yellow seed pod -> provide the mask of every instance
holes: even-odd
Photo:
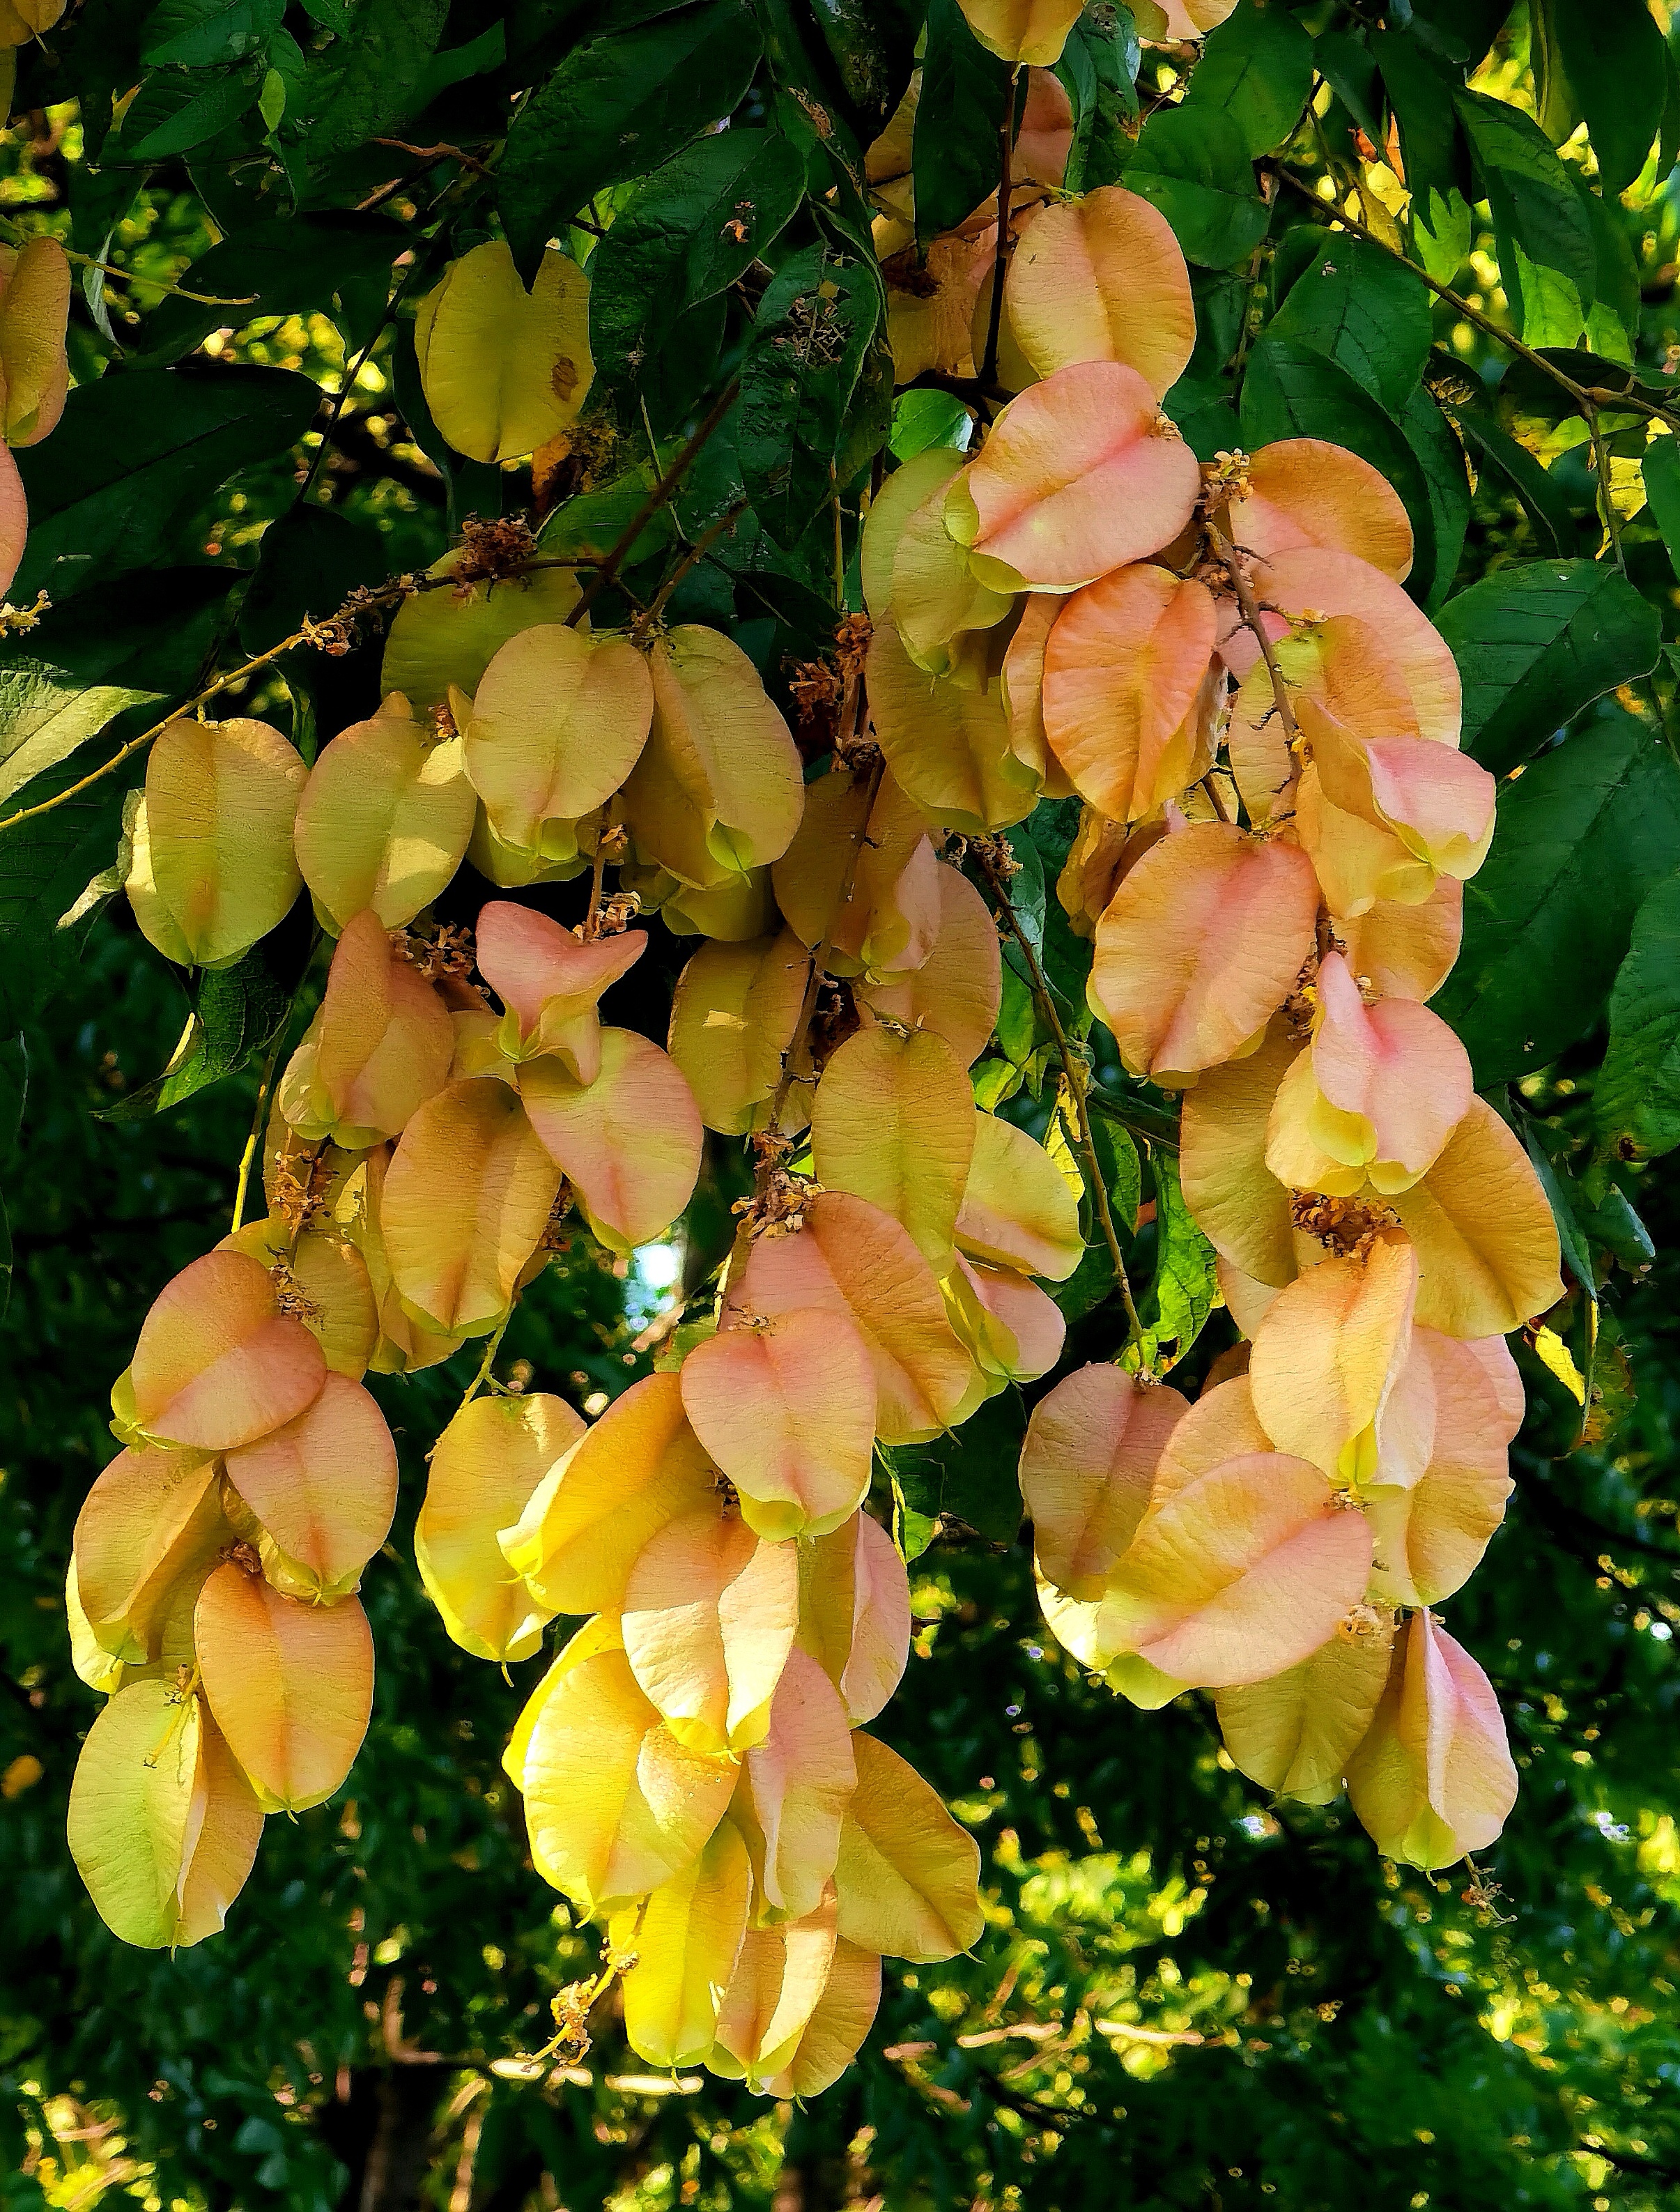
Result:
[[[403,695],[392,694],[374,716],[339,732],[318,759],[297,812],[295,839],[298,862],[320,913],[338,932],[356,915],[371,906],[387,929],[409,922],[449,884],[466,852],[474,822],[475,799],[464,773],[459,738],[433,741],[433,732],[415,718]]]
[[[39,235],[0,255],[0,377],[3,378],[3,433],[10,445],[32,445],[47,435],[61,416],[68,389],[65,334],[71,285],[70,269],[64,249],[57,239]]]
[[[293,830],[308,770],[294,748],[267,724],[242,719],[218,724],[183,719],[169,723],[151,750],[143,808],[136,811],[128,888],[136,921],[156,948],[181,964],[213,968],[230,964],[279,924],[295,899],[302,881],[293,851]]]
[[[415,323],[415,342],[425,396],[439,432],[455,449],[482,463],[502,462],[525,457],[575,421],[593,380],[588,339],[589,279],[582,269],[557,250],[545,252],[532,288],[527,293],[506,243],[490,240],[474,248],[452,266],[441,283],[421,304]]]
[[[470,697],[494,656],[510,638],[533,626],[563,623],[579,596],[579,580],[571,569],[546,568],[520,577],[415,592],[403,600],[391,625],[381,668],[381,691],[403,693],[421,713],[446,702],[452,685]],[[452,575],[465,556],[462,546],[445,556],[427,572],[429,579]]]
[[[748,656],[727,637],[701,625],[680,625],[654,643],[648,658],[654,694],[651,732],[622,793],[622,811],[638,855],[696,889],[713,890],[780,858],[791,842],[804,809],[803,771],[793,739]]]
[[[958,0],[962,13],[977,41],[1008,64],[1052,67],[1059,60],[1069,33],[1081,12],[1081,0]]]
[[[464,732],[464,763],[495,836],[506,844],[563,861],[576,854],[578,820],[602,806],[629,776],[647,738],[654,695],[646,660],[628,641],[551,623],[524,629],[501,647],[482,674]]]
[[[0,49],[21,46],[53,27],[64,14],[68,0],[0,0]]]

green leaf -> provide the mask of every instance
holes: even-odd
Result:
[[[130,707],[191,691],[221,621],[231,573],[207,568],[156,572],[127,580],[120,586],[97,586],[47,614],[28,636],[0,646],[0,803],[63,761]]]
[[[1430,295],[1416,275],[1382,249],[1351,236],[1337,236],[1318,253],[1289,289],[1265,337],[1303,346],[1333,361],[1392,416],[1398,416],[1419,383],[1431,345]]]
[[[1004,1546],[1015,1540],[1023,1513],[1018,1474],[1020,1453],[1026,1431],[1026,1414],[1020,1392],[1011,1386],[987,1401],[955,1431],[922,1443],[893,1448],[885,1454],[907,1511],[932,1521],[943,1514],[967,1525],[992,1542]]]
[[[1213,1309],[1221,1303],[1215,1249],[1194,1223],[1182,1197],[1175,1158],[1159,1148],[1150,1156],[1155,1200],[1154,1273],[1144,1296],[1137,1303],[1143,1329],[1141,1364],[1159,1361],[1163,1372],[1187,1355]],[[1127,1352],[1125,1364],[1134,1368],[1140,1363],[1140,1347]]]
[[[597,191],[629,177],[646,174],[707,127],[729,115],[750,85],[761,50],[760,33],[742,0],[707,0],[623,30],[605,29],[575,48],[512,118],[498,175],[498,204],[511,246],[526,276],[534,271],[547,239]]]
[[[1562,64],[1575,108],[1586,123],[1604,193],[1613,198],[1627,189],[1640,174],[1662,123],[1667,92],[1663,37],[1642,0],[1547,0],[1546,11],[1556,58]]]
[[[149,315],[140,338],[136,360],[146,365],[167,363],[193,350],[211,331],[230,325],[238,330],[260,317],[290,315],[314,309],[337,322],[348,353],[358,349],[384,311],[393,261],[409,242],[403,227],[380,216],[325,211],[261,222],[222,240],[194,262],[179,279],[186,289],[214,296],[221,304],[205,307],[178,296],[167,297]]]
[[[1659,530],[1676,578],[1680,580],[1680,444],[1671,435],[1653,440],[1646,448],[1642,459],[1642,477],[1649,510]]]
[[[1535,124],[1513,106],[1483,94],[1459,89],[1454,98],[1494,220],[1502,277],[1523,337],[1531,345],[1568,345],[1579,332],[1597,291],[1597,260],[1592,228],[1572,175]]]
[[[269,525],[260,542],[258,562],[240,608],[238,629],[240,647],[250,655],[265,652],[297,630],[306,615],[320,621],[334,612],[355,587],[380,580],[387,572],[387,560],[381,538],[371,529],[332,509],[306,504],[292,507]]]
[[[1662,879],[1649,890],[1635,916],[1628,952],[1616,974],[1609,1002],[1609,1044],[1593,1089],[1593,1125],[1600,1144],[1625,1158],[1655,1158],[1680,1146],[1680,873]]]
[[[840,87],[850,118],[865,142],[882,131],[907,87],[916,61],[916,26],[911,10],[865,0],[810,0],[809,12],[823,43],[831,72]]]
[[[1593,236],[1596,260],[1596,298],[1586,319],[1586,341],[1592,351],[1631,366],[1641,331],[1642,309],[1641,281],[1635,251],[1620,205],[1607,203],[1580,179],[1576,187]]]
[[[1420,599],[1427,594],[1434,577],[1434,526],[1428,481],[1407,438],[1390,415],[1344,368],[1310,346],[1267,333],[1251,351],[1239,410],[1242,443],[1250,452],[1281,438],[1306,437],[1328,441],[1355,453],[1377,470],[1398,494],[1411,521],[1415,544],[1414,565],[1408,588]]]
[[[1572,1200],[1573,1182],[1562,1170],[1556,1166],[1539,1139],[1538,1126],[1530,1120],[1525,1129],[1526,1149],[1551,1211],[1563,1256],[1586,1296],[1596,1302],[1598,1286],[1592,1268],[1589,1245],[1580,1227]]]
[[[142,566],[157,557],[174,522],[191,513],[234,471],[288,452],[309,425],[322,400],[318,386],[306,376],[279,368],[254,368],[115,371],[71,392],[55,438],[21,451],[18,460],[30,504],[28,548],[13,592],[25,599],[44,586],[58,600],[98,577]]]
[[[900,464],[926,450],[941,447],[965,450],[973,421],[966,408],[952,394],[926,389],[901,392],[895,400],[889,450]]]
[[[1680,842],[1680,770],[1654,732],[1632,714],[1612,709],[1592,720],[1500,788],[1497,829],[1489,860],[1465,888],[1464,942],[1458,966],[1433,1003],[1470,1049],[1478,1088],[1532,1073],[1592,1029],[1628,946],[1635,913],[1647,889],[1671,872]]]
[[[1313,88],[1313,41],[1279,0],[1240,0],[1236,10],[1207,38],[1201,58],[1192,72],[1184,105],[1188,109],[1223,111],[1236,125],[1247,154],[1255,157],[1283,147],[1298,125]]]
[[[123,164],[157,161],[189,151],[217,137],[256,104],[264,75],[260,65],[241,65],[205,80],[157,75],[147,80],[124,115],[121,132],[106,143],[106,161]]]
[[[1401,29],[1374,32],[1368,41],[1398,127],[1406,179],[1413,196],[1413,217],[1429,202],[1444,208],[1451,194],[1462,191],[1470,180],[1465,145],[1452,99],[1459,81],[1414,36]]]
[[[113,775],[19,830],[5,830],[0,816],[0,1030],[13,1030],[35,1018],[79,956],[82,938],[72,927],[59,927],[95,870],[107,864],[117,845],[123,800],[123,780]],[[27,787],[8,813],[66,791],[84,773],[81,763],[66,760]]]
[[[955,0],[929,0],[921,89],[914,121],[913,161],[918,242],[924,247],[936,234],[955,228],[999,186],[999,129],[1010,103],[1010,69],[978,43]]]
[[[112,1107],[96,1110],[96,1119],[118,1123],[150,1119],[262,1057],[284,1023],[290,1006],[290,988],[276,975],[267,943],[252,949],[229,968],[203,973],[193,994],[193,1012],[169,1064],[157,1078],[128,1093]]]
[[[876,334],[882,318],[877,278],[873,266],[816,246],[790,257],[764,294],[742,370],[736,445],[747,493],[759,518],[780,545],[792,547],[822,506],[884,445],[891,426],[891,372]]]
[[[1464,687],[1463,748],[1496,775],[1506,775],[1595,699],[1655,667],[1662,642],[1660,613],[1616,569],[1582,560],[1537,562],[1500,568],[1443,608],[1436,623],[1457,659]]]
[[[1398,417],[1399,425],[1424,475],[1428,495],[1434,544],[1434,577],[1422,605],[1433,615],[1446,599],[1457,574],[1471,510],[1471,492],[1465,452],[1456,431],[1429,391],[1421,386],[1410,395]]]
[[[1124,178],[1128,187],[1151,201],[1168,220],[1188,260],[1221,269],[1246,259],[1265,237],[1271,212],[1255,194],[1252,171],[1242,132],[1232,118],[1220,111],[1191,111],[1180,106],[1158,108],[1145,125]]]
[[[1523,506],[1542,548],[1567,557],[1579,543],[1580,531],[1566,495],[1530,452],[1501,428],[1483,406],[1455,399],[1451,402],[1452,416],[1481,474],[1493,473],[1514,494]]]
[[[310,72],[312,112],[306,143],[309,158],[318,160],[343,152],[388,131],[415,111],[417,98],[448,14],[448,0],[354,0],[347,30]]]
[[[1374,145],[1381,144],[1384,136],[1382,87],[1372,50],[1354,38],[1337,32],[1320,33],[1313,42],[1313,59],[1316,67]]]
[[[1119,180],[1133,146],[1128,126],[1136,125],[1139,109],[1136,85],[1143,52],[1131,9],[1115,0],[1100,11],[1091,10],[1073,26],[1055,72],[1069,93],[1074,112],[1074,137],[1064,173],[1064,185],[1069,191],[1087,191]]]
[[[678,155],[637,188],[590,259],[590,332],[597,374],[610,381],[636,380],[646,360],[657,356],[683,310],[725,289],[777,238],[804,196],[805,161],[788,137],[778,132],[742,128],[708,137]]]
[[[283,18],[285,0],[161,0],[147,20],[141,58],[147,64],[198,66],[241,59],[263,52]]]

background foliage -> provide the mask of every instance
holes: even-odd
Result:
[[[1440,1004],[1525,1138],[1564,1227],[1574,1287],[1522,1352],[1533,1410],[1513,1461],[1519,1492],[1483,1572],[1450,1620],[1495,1675],[1525,1778],[1489,1879],[1432,1881],[1376,1861],[1344,1808],[1274,1810],[1223,1761],[1204,1706],[1117,1704],[1038,1631],[1004,1408],[899,1472],[914,1571],[915,1659],[887,1731],[973,1826],[986,1851],[992,1928],[973,1959],[890,1974],[881,2023],[857,2069],[810,2112],[761,2106],[726,2084],[648,2081],[610,2026],[585,2063],[561,2077],[520,2065],[588,1950],[525,1864],[518,1802],[497,1758],[525,1684],[448,1644],[420,1591],[405,1518],[368,1580],[382,1668],[373,1728],[347,1791],[289,1826],[276,1823],[227,1936],[176,1960],[124,1951],[87,1902],[63,1842],[70,1767],[94,1705],[70,1668],[60,1602],[70,1532],[109,1445],[103,1390],[167,1277],[221,1233],[257,1073],[307,936],[182,995],[100,876],[142,760],[0,847],[0,1139],[14,1275],[0,1483],[0,2203],[296,2207],[1656,2207],[1680,2185],[1675,1201],[1649,1162],[1680,1139],[1680,82],[1665,11],[1638,0],[1248,0],[1206,42],[1142,46],[1128,9],[1097,0],[1070,40],[1073,188],[1123,178],[1170,218],[1195,269],[1200,343],[1168,409],[1202,456],[1299,432],[1372,459],[1400,489],[1419,547],[1412,588],[1449,638],[1465,680],[1466,747],[1505,779],[1493,854],[1469,890],[1465,954]],[[650,531],[625,582],[646,599],[682,546],[743,495],[751,510],[683,575],[670,611],[731,627],[784,699],[787,670],[854,604],[858,490],[889,437],[900,459],[966,419],[937,380],[893,400],[861,155],[895,106],[925,32],[916,211],[925,240],[992,191],[1007,73],[968,34],[954,0],[87,0],[20,58],[0,213],[7,235],[48,228],[82,254],[70,348],[76,386],[60,430],[21,456],[33,517],[16,599],[52,601],[36,629],[0,643],[0,812],[63,789],[219,668],[262,653],[357,585],[440,556],[468,516],[531,507],[530,473],[453,454],[431,426],[412,353],[413,306],[446,262],[499,228],[528,264],[550,234],[594,255],[597,426],[561,464],[544,551],[597,554],[618,535],[664,458],[732,374],[742,383],[725,435]],[[665,1268],[620,1274],[580,1244],[522,1304],[507,1345],[577,1404],[645,1373],[674,1266],[689,1288],[716,1252],[730,1194],[720,1161]],[[339,658],[290,651],[234,695],[307,753],[377,700],[379,639]],[[1175,1234],[1169,1154],[1155,1153],[1156,1222],[1138,1233],[1146,1322],[1186,1342],[1192,1376],[1227,1339],[1192,1233]],[[406,1510],[470,1364],[379,1385],[404,1457]],[[1023,990],[1008,995],[989,1081],[1037,1127],[1042,1040]],[[662,1032],[675,945],[627,985],[616,1018]],[[1046,809],[1016,837],[1031,909],[1070,826]],[[830,338],[788,357],[797,302],[832,283]],[[1046,961],[1077,1005],[1081,952],[1049,899]],[[723,219],[750,200],[755,228],[738,253]]]

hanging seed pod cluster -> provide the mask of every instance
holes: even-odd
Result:
[[[1517,1787],[1491,1688],[1434,1612],[1472,1573],[1502,1515],[1522,1392],[1504,1339],[1560,1297],[1557,1232],[1533,1170],[1430,1001],[1458,955],[1464,893],[1494,834],[1494,779],[1460,750],[1460,680],[1446,644],[1404,589],[1414,548],[1405,506],[1369,462],[1311,437],[1198,459],[1162,405],[1197,343],[1189,271],[1164,216],[1123,185],[1063,192],[1070,112],[1053,63],[1070,11],[976,5],[981,41],[1030,74],[1004,191],[916,258],[902,111],[870,155],[895,370],[970,394],[967,443],[919,452],[869,485],[852,596],[806,687],[805,755],[741,643],[654,600],[604,621],[605,565],[511,559],[485,580],[452,555],[391,624],[380,707],[305,759],[262,719],[176,719],[155,738],[128,832],[127,898],[149,943],[186,969],[228,966],[308,899],[325,943],[319,1007],[280,1072],[260,1154],[266,1206],[162,1291],[111,1395],[119,1451],[82,1510],[68,1601],[80,1671],[109,1698],[83,1746],[70,1812],[75,1856],[109,1925],[133,1944],[190,1945],[219,1929],[256,1860],[264,1817],[318,1805],[345,1780],[370,1718],[376,1656],[358,1593],[392,1526],[397,1456],[366,1376],[405,1376],[482,1346],[486,1380],[507,1318],[573,1223],[622,1260],[679,1221],[710,1141],[751,1164],[733,1246],[657,1370],[589,1421],[553,1390],[470,1392],[431,1451],[415,1562],[449,1637],[487,1663],[530,1659],[556,1619],[582,1617],[511,1724],[504,1765],[523,1797],[532,1869],[599,1930],[632,2046],[651,2066],[704,2065],[779,2098],[820,2092],[852,2061],[876,2015],[882,1960],[943,1960],[984,1936],[976,1844],[884,1738],[911,1644],[902,1455],[1064,1365],[1062,1284],[1104,1267],[1111,1344],[1037,1394],[1019,1464],[1046,1620],[1070,1655],[1139,1706],[1209,1690],[1231,1759],[1271,1791],[1321,1803],[1343,1788],[1380,1851],[1434,1868],[1495,1838]],[[1094,1051],[1060,1019],[1015,896],[1011,830],[1077,800],[1080,821],[1055,896],[1092,952],[1089,1004],[1162,1160],[1156,1187],[1211,1243],[1235,1337],[1193,1403],[1165,1376],[1186,1344],[1138,1317],[1091,1121]],[[415,355],[437,428],[481,464],[561,452],[585,419],[594,372],[589,271],[550,247],[529,290],[496,240],[456,261],[421,306]],[[1042,1141],[981,1064],[1006,1005],[1004,949],[1049,1024],[1055,1109]],[[648,951],[650,926],[698,942],[676,981],[665,1044],[603,1016],[603,1000]],[[1,298],[0,352],[27,430],[52,406],[8,352]],[[543,909],[553,885],[588,897],[573,927]],[[470,929],[433,911],[478,884]],[[573,2040],[601,1980],[561,2009]]]

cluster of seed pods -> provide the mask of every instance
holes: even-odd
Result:
[[[1502,1337],[1559,1296],[1556,1231],[1529,1165],[1428,1003],[1457,952],[1462,889],[1492,834],[1492,780],[1459,753],[1459,681],[1447,648],[1404,591],[1411,533],[1396,495],[1354,455],[1307,440],[1199,465],[1160,407],[1195,339],[1187,271],[1163,218],[1119,188],[1012,206],[998,373],[1014,392],[973,453],[924,453],[885,477],[862,532],[863,616],[842,623],[824,702],[833,754],[813,782],[749,659],[704,626],[589,629],[567,573],[415,593],[392,625],[380,712],[333,738],[312,769],[261,722],[175,722],[157,742],[129,830],[130,903],[164,954],[202,969],[237,960],[307,891],[335,946],[320,1010],[282,1078],[263,1165],[270,1212],[164,1291],[112,1401],[124,1449],[83,1509],[70,1595],[82,1670],[112,1694],[77,1770],[71,1838],[100,1911],[131,1942],[188,1943],[215,1929],[250,1866],[264,1811],[318,1802],[347,1771],[368,1716],[373,1659],[355,1586],[391,1519],[391,1447],[361,1375],[419,1369],[500,1328],[573,1204],[616,1255],[664,1232],[691,1194],[705,1128],[749,1141],[756,1172],[712,1316],[591,1426],[552,1395],[470,1396],[433,1452],[416,1560],[450,1635],[487,1661],[528,1658],[556,1616],[587,1616],[531,1697],[506,1749],[539,1873],[606,1930],[633,2045],[651,2064],[706,2064],[774,2094],[814,2094],[846,2066],[874,2017],[882,1957],[947,1958],[980,1934],[977,1850],[926,1785],[870,1733],[907,1664],[906,1569],[869,1500],[874,1449],[931,1439],[1060,1359],[1064,1322],[1046,1291],[1083,1258],[1076,1177],[972,1088],[1001,1000],[998,924],[955,861],[1051,795],[1084,804],[1059,896],[1094,948],[1090,998],[1131,1074],[1184,1092],[1182,1182],[1244,1339],[1191,1407],[1127,1346],[1060,1382],[1036,1407],[1021,1465],[1047,1618],[1069,1650],[1141,1705],[1211,1688],[1234,1760],[1273,1790],[1323,1798],[1343,1784],[1384,1850],[1434,1865],[1496,1833],[1513,1785],[1492,1693],[1432,1612],[1472,1571],[1501,1516],[1521,1395]],[[531,451],[588,392],[573,278],[551,270],[511,321],[538,362],[494,354],[506,249],[476,248],[423,309],[422,363],[438,419],[485,459]],[[652,911],[699,944],[678,981],[666,1051],[598,1016]],[[956,249],[893,336],[961,373],[993,309]],[[470,935],[430,916],[466,859],[502,893],[593,872],[588,918],[570,932],[512,896],[491,896]],[[1043,177],[1058,179],[1055,97],[1035,76]]]
[[[1464,882],[1483,861],[1494,829],[1494,780],[1459,751],[1459,682],[1448,647],[1402,588],[1413,549],[1401,502],[1366,463],[1319,441],[1292,440],[1200,467],[1158,404],[1186,365],[1196,331],[1186,269],[1165,221],[1119,187],[1039,205],[1030,170],[1008,258],[996,362],[1013,399],[973,457],[930,452],[890,477],[866,525],[864,580],[875,623],[868,672],[875,729],[892,770],[919,804],[964,831],[1007,826],[1047,790],[1072,789],[1086,808],[1058,891],[1075,928],[1095,939],[1089,997],[1129,1073],[1183,1093],[1181,1184],[1244,1340],[1192,1407],[1133,1356],[1070,1375],[1035,1408],[1021,1465],[1046,1618],[1068,1650],[1143,1706],[1211,1688],[1233,1760],[1273,1790],[1321,1802],[1343,1788],[1385,1852],[1433,1867],[1493,1839],[1517,1783],[1491,1687],[1431,1611],[1463,1585],[1501,1518],[1523,1393],[1503,1338],[1560,1297],[1557,1236],[1543,1191],[1515,1137],[1474,1091],[1465,1051],[1428,1005],[1458,954]],[[985,252],[900,314],[901,368],[971,372],[983,349],[997,216],[989,206],[973,227]],[[1036,99],[1054,167],[1054,92]]]

